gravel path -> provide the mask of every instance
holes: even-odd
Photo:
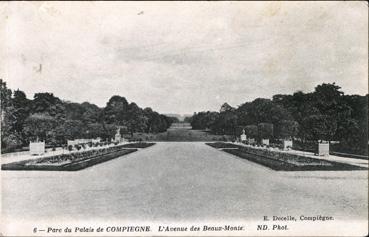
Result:
[[[226,220],[261,220],[264,215],[330,215],[337,219],[366,219],[368,214],[367,171],[334,172],[330,171],[300,172],[277,172],[212,148],[200,142],[193,143],[187,142],[163,142],[137,152],[76,172],[18,171],[2,171],[2,217],[19,220],[32,218],[45,219],[82,218],[86,220],[99,219],[153,221],[175,220],[179,221]]]

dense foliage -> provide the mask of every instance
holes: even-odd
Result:
[[[7,88],[6,83],[0,79],[1,93],[1,152],[10,151],[23,146],[27,146],[30,141],[40,140],[45,141],[47,145],[57,146],[65,144],[67,139],[90,138],[100,137],[104,139],[112,140],[119,126],[122,134],[132,134],[136,132],[157,133],[166,131],[175,119],[158,113],[149,108],[142,109],[135,103],[130,103],[123,97],[115,95],[111,97],[104,108],[100,108],[96,105],[85,102],[80,104],[64,101],[55,96],[51,93],[35,93],[33,100],[27,99],[25,93],[19,90],[13,91]]]
[[[319,140],[338,141],[339,145],[334,145],[338,150],[361,154],[367,154],[368,142],[368,95],[364,96],[356,95],[345,95],[335,83],[331,84],[324,83],[315,87],[315,91],[310,93],[296,92],[291,95],[274,95],[272,99],[258,98],[251,102],[247,102],[241,105],[237,108],[233,108],[226,104],[222,106],[220,112],[203,112],[195,113],[189,120],[194,129],[208,129],[217,134],[227,134],[236,136],[240,135],[243,129],[249,137],[258,139],[267,137],[273,140],[278,139],[292,138],[302,143],[309,144]]]

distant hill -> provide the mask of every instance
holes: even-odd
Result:
[[[193,115],[191,114],[163,114],[169,117],[175,117],[179,119],[179,121],[184,121],[185,116],[186,117],[190,117]]]

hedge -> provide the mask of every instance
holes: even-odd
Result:
[[[141,142],[137,143],[130,143],[122,145],[123,148],[146,148],[151,146],[155,144],[156,143],[148,143],[144,142]]]

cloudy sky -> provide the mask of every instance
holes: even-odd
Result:
[[[178,2],[147,2],[78,2],[1,2],[0,7],[0,75],[12,89],[22,89],[30,99],[36,92],[51,92],[63,99],[75,102],[89,101],[103,107],[112,95],[121,95],[143,107],[150,107],[162,113],[191,113],[204,110],[218,110],[224,102],[236,106],[259,97],[269,98],[276,93],[292,93],[298,90],[310,93],[316,85],[326,82],[336,82],[346,94],[366,94],[368,90],[368,5],[364,2]]]

